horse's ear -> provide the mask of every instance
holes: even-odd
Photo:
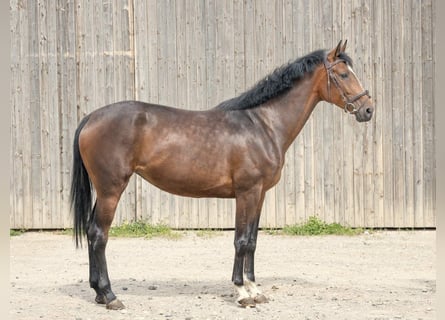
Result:
[[[340,41],[335,49],[333,49],[328,53],[327,57],[330,62],[331,62],[335,61],[338,56],[342,51],[341,50],[342,40],[340,40]]]
[[[347,43],[347,41],[346,39],[341,49],[341,52],[345,52]]]

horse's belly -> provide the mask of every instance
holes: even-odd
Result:
[[[230,177],[224,174],[213,171],[203,170],[198,170],[193,166],[186,167],[178,163],[176,166],[160,167],[148,167],[143,170],[136,170],[136,173],[152,184],[164,191],[178,195],[192,197],[209,197],[230,198],[234,197],[233,185]]]

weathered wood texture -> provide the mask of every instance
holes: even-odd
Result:
[[[73,134],[80,119],[94,109],[119,100],[134,99],[195,110],[207,109],[242,92],[280,65],[316,49],[333,47],[341,39],[349,39],[349,53],[355,61],[355,71],[376,101],[376,114],[370,123],[360,124],[337,108],[325,103],[319,104],[302,132],[288,151],[281,181],[266,197],[261,223],[262,227],[278,227],[303,221],[314,215],[326,221],[365,227],[435,227],[435,139],[434,134],[435,0],[382,1],[348,0],[335,1],[249,0],[151,0],[147,1],[125,0],[94,1],[76,0],[53,0],[27,1],[11,0],[11,104],[12,108],[11,201],[10,225],[14,228],[53,228],[70,227],[69,196]],[[234,200],[181,198],[164,193],[137,177],[133,177],[119,205],[115,223],[142,219],[154,223],[165,223],[176,228],[231,228],[234,224]]]

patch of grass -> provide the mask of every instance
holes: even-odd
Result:
[[[10,234],[11,238],[13,236],[19,236],[25,233],[27,231],[23,229],[10,229]]]
[[[154,225],[141,221],[138,221],[130,223],[125,223],[120,226],[112,227],[109,232],[110,237],[141,237],[145,238],[162,237],[172,239],[176,239],[181,237],[181,234],[177,232],[174,232],[171,228],[164,224]]]
[[[284,234],[291,235],[302,235],[306,236],[325,235],[347,235],[351,236],[360,234],[364,233],[362,228],[355,229],[348,227],[343,226],[337,223],[328,224],[322,221],[318,217],[312,216],[303,224],[298,224],[284,227],[282,231]]]

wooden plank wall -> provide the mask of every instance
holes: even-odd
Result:
[[[365,227],[435,227],[435,142],[434,133],[435,1],[302,0],[222,0],[151,0],[147,1],[125,0],[94,1],[78,0],[56,0],[28,1],[11,0],[11,87],[12,125],[10,224],[12,228],[59,228],[72,226],[68,202],[69,194],[73,135],[77,124],[84,115],[106,104],[125,99],[135,99],[195,110],[207,109],[242,92],[280,65],[319,48],[332,48],[341,39],[349,39],[348,51],[355,63],[355,71],[376,102],[376,116],[368,124],[360,124],[337,108],[325,103],[319,104],[301,133],[288,151],[281,182],[266,195],[261,222],[262,227],[278,227],[303,221],[313,214],[326,221]],[[181,198],[164,193],[137,177],[133,177],[119,205],[115,224],[142,219],[154,223],[166,223],[175,228],[232,228],[234,224],[234,200]]]

